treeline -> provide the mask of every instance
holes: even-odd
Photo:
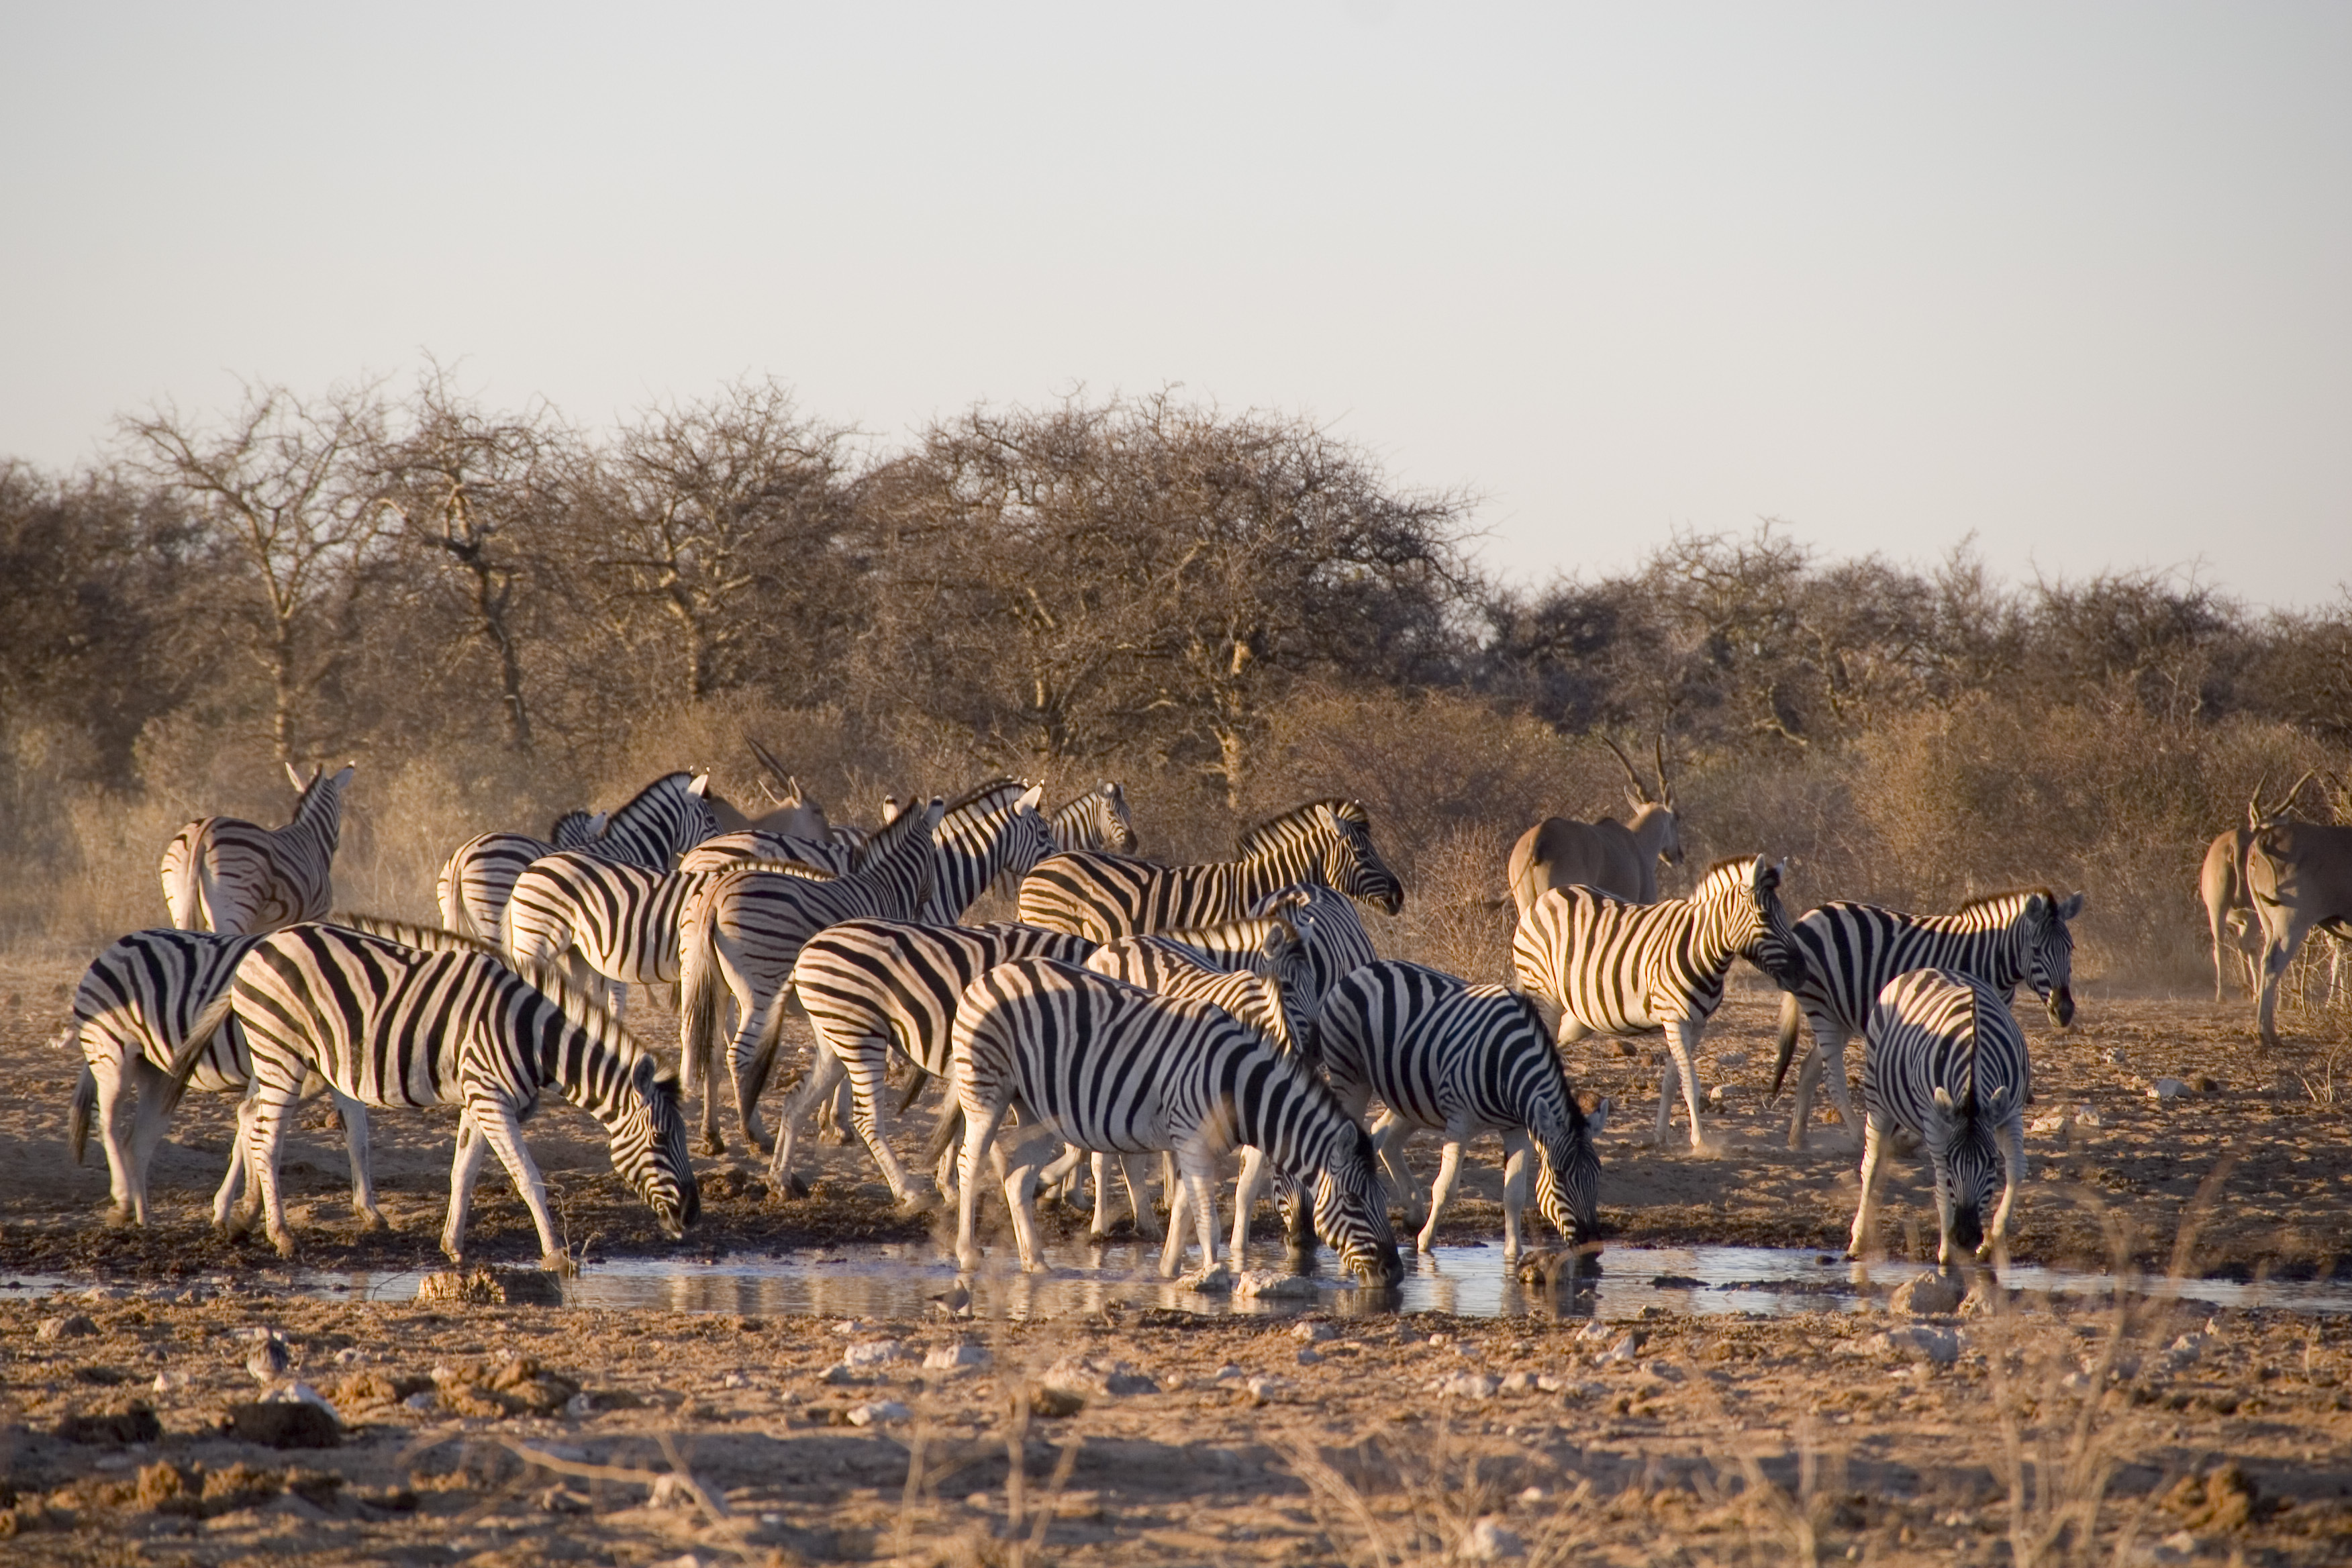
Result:
[[[290,760],[362,756],[376,773],[427,757],[485,812],[501,786],[528,799],[604,787],[720,714],[810,714],[808,764],[838,791],[928,757],[1032,775],[1142,774],[1183,842],[1310,784],[1387,796],[1425,829],[1471,826],[1489,839],[1530,808],[1593,814],[1619,798],[1614,762],[1575,736],[1665,737],[1679,784],[1719,804],[1716,818],[1886,880],[1863,772],[1937,773],[1937,746],[2113,739],[2235,759],[2168,801],[2165,832],[2210,814],[2273,763],[2337,763],[2352,742],[2352,598],[2315,614],[2255,610],[2182,576],[2149,571],[2021,584],[1998,581],[1965,549],[1926,572],[1881,558],[1824,559],[1782,529],[1676,536],[1632,573],[1510,584],[1476,563],[1474,497],[1400,486],[1369,452],[1297,417],[1228,412],[1169,395],[969,410],[890,447],[808,414],[777,384],[747,382],[591,433],[547,405],[487,409],[434,367],[404,391],[380,383],[310,395],[258,385],[226,417],[157,408],[123,419],[103,460],[66,474],[0,459],[0,846],[53,870],[100,854],[65,818],[147,799],[202,810],[207,759]],[[1948,801],[1985,832],[2066,843],[2059,815],[2097,805],[2028,798]],[[1409,763],[1367,726],[1445,736],[1443,755]]]

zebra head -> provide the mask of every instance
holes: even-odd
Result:
[[[1591,1113],[1585,1113],[1572,1093],[1566,1094],[1568,1115],[1555,1136],[1538,1141],[1538,1162],[1536,1175],[1536,1196],[1540,1210],[1570,1246],[1595,1238],[1598,1229],[1597,1205],[1601,1166],[1594,1142],[1604,1128],[1614,1102],[1605,1096]]]
[[[1405,895],[1401,881],[1372,844],[1368,815],[1360,802],[1349,800],[1325,803],[1324,808],[1332,838],[1323,856],[1325,877],[1328,886],[1374,905],[1392,917],[1401,910]]]
[[[1981,1096],[1972,1091],[1958,1101],[1948,1088],[1939,1084],[1934,1089],[1935,1110],[1927,1136],[1935,1178],[1935,1190],[1942,1242],[1937,1261],[1948,1262],[1953,1247],[1973,1253],[1984,1243],[1986,1218],[1995,1211],[2001,1187],[2004,1171],[1995,1134],[2008,1110],[2009,1084],[1995,1085]]]
[[[592,814],[575,809],[565,813],[556,818],[547,838],[560,850],[589,847],[601,836],[609,817],[609,813]]]
[[[1807,972],[1802,953],[1778,893],[1787,862],[1771,863],[1759,856],[1716,862],[1695,891],[1691,901],[1699,907],[1700,917],[1720,945],[1762,969],[1781,989],[1792,991],[1803,983]]]
[[[1132,854],[1138,850],[1139,840],[1133,827],[1129,805],[1121,784],[1114,781],[1105,781],[1098,791],[1105,804],[1101,809],[1105,847],[1113,853]]]
[[[1305,939],[1291,921],[1278,916],[1272,919],[1261,947],[1261,961],[1257,967],[1264,984],[1273,990],[1276,1005],[1268,1011],[1281,1026],[1282,1036],[1276,1043],[1313,1062],[1312,1025],[1323,995],[1318,974]]]
[[[698,1184],[690,1161],[686,1119],[681,1107],[678,1079],[652,1056],[641,1056],[629,1070],[629,1089],[609,1124],[612,1134],[612,1155],[616,1172],[648,1203],[666,1234],[675,1240],[699,1218]]]
[[[2062,1028],[2069,1026],[2075,1008],[2071,990],[2072,936],[2069,922],[2082,912],[2087,896],[2080,891],[2063,900],[2046,890],[2038,890],[2028,899],[2019,922],[2026,949],[2026,975],[2037,994],[2042,999],[2053,1025]]]
[[[1388,1289],[1402,1279],[1403,1270],[1388,1215],[1388,1196],[1369,1132],[1350,1121],[1330,1143],[1324,1167],[1317,1173],[1313,1185],[1313,1214],[1316,1231],[1340,1255],[1345,1267],[1369,1285]]]

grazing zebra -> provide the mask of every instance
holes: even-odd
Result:
[[[1931,1161],[1939,1225],[1938,1264],[1949,1264],[1955,1244],[1981,1255],[2004,1249],[2017,1190],[2025,1174],[2022,1117],[2031,1085],[2030,1059],[2022,1033],[1999,990],[1973,974],[1926,967],[1896,975],[1878,993],[1866,1022],[1863,1085],[1865,1114],[1860,1201],[1850,1240],[1849,1257],[1862,1258],[1874,1227],[1875,1195],[1887,1142],[1895,1130],[1910,1132],[1925,1145]],[[1989,1237],[1981,1220],[1999,1186],[2000,1195]]]
[[[1181,1256],[1183,1210],[1194,1205],[1205,1265],[1218,1264],[1212,1183],[1216,1157],[1244,1143],[1263,1150],[1276,1168],[1312,1189],[1315,1226],[1354,1271],[1381,1286],[1402,1277],[1370,1139],[1300,1058],[1279,1050],[1210,1003],[1160,997],[1085,970],[1034,957],[999,965],[975,979],[958,1011],[950,1046],[955,1090],[967,1124],[960,1164],[958,1261],[967,1270],[979,1265],[975,1229],[978,1170],[1004,1116],[1013,1106],[1073,1147],[1124,1153],[1173,1151],[1181,1174],[1160,1268],[1172,1275]],[[1033,1202],[1038,1171],[1024,1163],[1004,1184],[1024,1270],[1040,1269]]]
[[[322,918],[331,907],[331,866],[338,844],[342,795],[354,774],[355,763],[327,776],[319,765],[306,783],[289,763],[287,773],[299,793],[289,825],[275,831],[227,816],[209,817],[185,824],[170,842],[161,862],[160,878],[172,924],[178,929],[229,934],[257,934],[296,922]]]
[[[1037,867],[1022,883],[1018,917],[1024,921],[1076,932],[1098,942],[1173,928],[1208,925],[1244,918],[1259,899],[1298,883],[1318,883],[1396,913],[1403,900],[1402,886],[1371,844],[1368,816],[1360,803],[1328,798],[1305,804],[1244,834],[1237,860],[1171,867],[1103,852],[1058,853]]]
[[[819,841],[754,829],[718,835],[684,852],[677,868],[686,873],[715,871],[752,861],[797,864],[835,876],[847,874],[856,861],[856,853],[849,846],[831,837]]]
[[[1430,1251],[1440,1218],[1457,1182],[1465,1142],[1487,1131],[1501,1134],[1506,1152],[1504,1196],[1505,1257],[1518,1255],[1529,1150],[1537,1159],[1535,1191],[1539,1210],[1571,1245],[1594,1238],[1600,1165],[1593,1142],[1606,1123],[1610,1101],[1586,1115],[1566,1079],[1537,1003],[1498,986],[1476,985],[1420,964],[1390,960],[1363,967],[1341,980],[1317,1014],[1314,1031],[1330,1082],[1341,1105],[1360,1119],[1375,1095],[1387,1109],[1371,1131],[1397,1191],[1411,1193],[1412,1183],[1401,1157],[1401,1145],[1414,1129],[1433,1129],[1445,1139],[1443,1161],[1416,1242],[1421,1251]]]
[[[942,818],[942,803],[935,796],[923,810],[908,810],[875,835],[860,865],[847,877],[822,881],[748,867],[711,874],[687,899],[677,927],[681,946],[680,1016],[682,1069],[689,1089],[700,1083],[703,1092],[703,1147],[713,1153],[723,1148],[716,1117],[717,1082],[710,1075],[723,1003],[731,994],[738,1019],[725,1057],[741,1131],[756,1148],[769,1147],[756,1105],[778,1048],[788,987],[801,950],[818,931],[852,918],[914,920],[929,894],[934,869],[933,836]]]
[[[1098,850],[1131,855],[1139,844],[1121,784],[1108,780],[1095,789],[1083,793],[1055,810],[1047,820],[1056,851]]]
[[[558,851],[593,847],[609,819],[609,814],[572,810],[557,818],[546,841],[519,833],[495,832],[478,836],[454,850],[436,875],[436,900],[444,929],[485,940],[496,940],[504,906],[517,878],[531,861]]]
[[[799,1124],[811,1109],[824,1103],[845,1076],[853,1089],[853,1123],[900,1205],[912,1206],[927,1197],[888,1148],[880,1099],[888,1052],[894,1047],[926,1076],[948,1076],[950,1028],[966,987],[982,972],[1014,958],[1039,956],[1081,964],[1095,944],[1068,933],[1013,924],[975,926],[857,919],[833,925],[806,942],[792,972],[793,989],[816,1036],[815,1056],[809,1077],[782,1116],[771,1166],[772,1181],[780,1192],[793,1184],[792,1161]]]
[[[957,923],[1000,877],[1019,879],[1055,850],[1050,827],[1038,810],[1042,789],[1001,778],[977,787],[947,809],[937,828],[933,885],[920,919],[930,923]]]
[[[293,1256],[293,1239],[285,1223],[278,1168],[289,1116],[308,1075],[321,1076],[345,1107],[462,1104],[443,1250],[459,1259],[471,1188],[486,1151],[494,1149],[530,1212],[547,1268],[570,1268],[548,1210],[543,1182],[520,1133],[549,1088],[593,1115],[609,1131],[614,1170],[646,1201],[673,1238],[698,1217],[698,1196],[674,1079],[613,1017],[548,977],[534,986],[485,952],[426,952],[382,936],[326,925],[299,925],[261,939],[237,963],[231,984],[197,1016],[170,1070],[169,1096],[186,1085],[213,1032],[232,1016],[242,1025],[252,1059],[251,1123],[245,1131],[247,1167],[260,1192],[267,1232],[281,1256]],[[227,1223],[226,1188],[215,1206],[215,1224]]]
[[[1810,910],[1792,923],[1793,935],[1806,969],[1804,979],[1780,1002],[1779,1054],[1771,1091],[1777,1097],[1794,1052],[1800,1015],[1809,1023],[1814,1046],[1801,1068],[1787,1146],[1804,1148],[1815,1084],[1824,1079],[1850,1138],[1856,1121],[1847,1085],[1843,1052],[1847,1039],[1861,1033],[1884,985],[1896,975],[1915,969],[1941,968],[1974,975],[1994,988],[2007,1003],[2021,981],[2032,984],[2056,1026],[2070,1025],[2074,1009],[2071,988],[2072,937],[2068,923],[2079,915],[2086,900],[2081,892],[2063,899],[2042,887],[1973,898],[1952,915],[1920,917],[1866,904],[1835,901]]]
[[[1664,1030],[1672,1061],[1661,1079],[1656,1140],[1664,1147],[1677,1076],[1687,1104],[1693,1148],[1705,1149],[1694,1057],[1706,1023],[1722,1001],[1726,975],[1732,958],[1746,957],[1786,988],[1801,984],[1803,967],[1777,891],[1782,868],[1756,857],[1717,861],[1700,879],[1691,899],[1637,905],[1579,886],[1549,890],[1539,898],[1516,930],[1513,945],[1515,989],[1531,995],[1557,1023],[1562,1046],[1593,1034],[1628,1035]]]
[[[491,940],[500,931],[503,909],[517,879],[531,861],[556,850],[574,848],[609,862],[667,871],[680,854],[715,835],[719,826],[708,798],[709,776],[676,772],[658,777],[604,819],[604,826],[588,843],[549,847],[516,835],[482,835],[456,850],[441,873],[440,906],[448,929]]]

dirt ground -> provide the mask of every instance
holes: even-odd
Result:
[[[1421,1316],[1306,1323],[1128,1312],[1110,1321],[835,1323],[517,1306],[344,1303],[301,1299],[266,1247],[215,1239],[204,1223],[226,1143],[227,1105],[193,1095],[158,1162],[151,1230],[109,1226],[102,1156],[72,1164],[64,1123],[77,1062],[51,1047],[77,963],[0,964],[0,1510],[8,1562],[1144,1562],[1504,1560],[1617,1563],[2352,1561],[2352,1319],[2162,1304],[1981,1299],[1958,1316],[1673,1317],[1595,1327],[1563,1311],[1484,1321]],[[2263,1053],[2245,1005],[2133,999],[2085,992],[2072,1032],[2028,1017],[2038,1087],[2014,1254],[2021,1262],[2340,1279],[2352,1255],[2340,1025]],[[1843,1246],[1854,1196],[1853,1161],[1820,1121],[1808,1151],[1783,1148],[1787,1107],[1761,1103],[1773,1054],[1770,994],[1738,989],[1707,1037],[1702,1079],[1726,1087],[1718,1156],[1648,1146],[1656,1081],[1650,1057],[1588,1044],[1570,1065],[1580,1090],[1618,1100],[1602,1147],[1604,1226],[1622,1242]],[[705,1223],[674,1244],[612,1179],[595,1125],[558,1105],[529,1129],[569,1240],[588,1258],[702,1257],[930,1235],[937,1216],[897,1216],[860,1151],[804,1144],[811,1195],[778,1201],[741,1151],[705,1164]],[[305,1268],[434,1268],[453,1115],[378,1116],[374,1163],[393,1232],[365,1235],[350,1217],[339,1133],[306,1124],[287,1155]],[[339,1447],[282,1451],[221,1430],[228,1407],[260,1393],[240,1331],[267,1328],[343,1420]],[[474,1259],[520,1266],[537,1254],[526,1215],[494,1176],[477,1198]],[[1891,1181],[1885,1240],[1895,1258],[1933,1256],[1934,1222],[1922,1167]],[[1498,1232],[1496,1149],[1476,1150],[1448,1236],[1490,1239]],[[5,1289],[16,1276],[63,1276],[62,1294]],[[2161,1075],[2196,1086],[2170,1102],[2147,1093]],[[75,1421],[150,1409],[110,1433]],[[917,1152],[930,1117],[919,1109],[901,1137]],[[667,1019],[648,1006],[635,1020],[657,1042]]]

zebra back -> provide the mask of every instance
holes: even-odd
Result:
[[[757,830],[718,835],[684,852],[678,863],[678,870],[690,873],[714,871],[751,861],[803,866],[835,878],[849,872],[856,857],[848,847],[834,840],[821,842]]]
[[[1267,919],[1264,942],[1246,968],[1219,966],[1210,953],[1162,934],[1124,938],[1100,947],[1084,962],[1087,969],[1163,995],[1212,1002],[1285,1051],[1304,1052],[1320,994],[1303,939],[1287,920]]]
[[[949,1069],[950,1034],[959,1004],[972,979],[998,963],[1032,955],[1083,964],[1095,945],[1072,934],[1015,924],[962,925],[858,919],[832,925],[804,944],[793,971],[793,986],[817,1035],[842,1058],[866,1038],[893,1044],[926,1073],[944,1077]]]
[[[604,858],[659,870],[668,870],[677,856],[716,834],[718,822],[705,801],[709,775],[678,771],[658,777],[611,815],[592,851]]]
[[[110,1059],[125,1066],[141,1058],[167,1073],[191,1038],[191,1026],[227,989],[240,959],[261,940],[257,936],[226,936],[167,928],[131,932],[111,942],[89,965],[76,988],[67,1028],[89,1065]],[[214,1025],[189,1062],[189,1083],[207,1091],[238,1090],[247,1085],[250,1069],[243,1031],[232,1021]],[[69,1117],[69,1140],[77,1163],[84,1155],[91,1105],[79,1089]]]
[[[1103,850],[1123,854],[1133,854],[1138,843],[1122,785],[1116,782],[1108,781],[1073,798],[1054,812],[1048,822],[1056,851]]]
[[[298,921],[320,918],[331,905],[332,860],[339,844],[341,800],[356,769],[351,764],[328,776],[320,766],[301,787],[291,820],[283,828],[270,829],[231,816],[209,817],[184,825],[167,846],[159,871],[173,926],[227,934],[257,934]]]
[[[572,809],[559,816],[551,825],[548,838],[555,848],[583,847],[595,841],[603,833],[609,818],[606,813],[591,814],[583,810]]]
[[[1042,790],[1010,779],[999,779],[980,786],[946,809],[936,830],[932,889],[921,918],[930,923],[956,923],[999,877],[1020,878],[1055,850],[1052,831],[1037,810]]]
[[[1514,986],[1546,1006],[1599,1034],[1628,1035],[1656,1031],[1676,1021],[1705,1021],[1719,1006],[1729,963],[1745,956],[1786,986],[1799,983],[1799,963],[1789,922],[1777,895],[1781,868],[1759,857],[1718,860],[1701,879],[1691,898],[1642,906],[1580,886],[1551,889],[1538,898],[1517,929],[1513,944]]]

